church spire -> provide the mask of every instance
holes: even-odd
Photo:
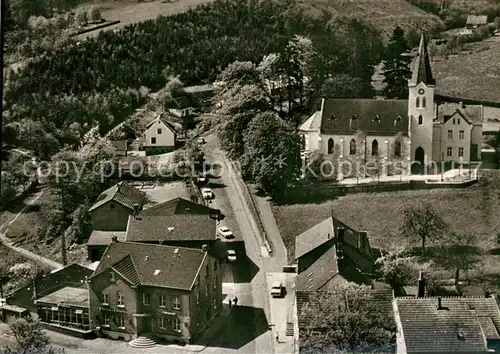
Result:
[[[432,74],[427,46],[427,40],[424,31],[422,32],[420,43],[417,57],[415,59],[415,63],[412,74],[410,85],[416,85],[422,82],[427,85],[435,85],[435,81]]]

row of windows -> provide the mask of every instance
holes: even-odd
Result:
[[[371,151],[371,155],[374,156],[378,156],[379,154],[379,145],[377,140],[376,139],[372,141]],[[401,142],[397,139],[394,144],[394,156],[399,157],[401,156]],[[349,154],[352,155],[356,155],[357,151],[357,144],[355,139],[351,139],[350,143]],[[332,154],[334,151],[334,146],[335,146],[333,138],[329,138],[328,143],[328,154]]]
[[[172,305],[173,309],[180,310],[181,308],[181,302],[179,296],[174,296],[172,299]],[[117,306],[124,307],[125,305],[124,299],[124,295],[118,290],[116,297],[117,301]],[[151,305],[151,294],[147,293],[143,293],[143,298],[142,300],[144,305],[149,306]],[[109,293],[102,293],[101,304],[105,305],[109,305]],[[160,294],[159,302],[161,307],[166,307],[166,296]]]
[[[458,150],[458,155],[459,157],[463,157],[464,155],[464,149],[463,147],[459,147]],[[447,147],[447,156],[450,157],[453,155],[453,148],[451,147]]]
[[[420,103],[422,103],[421,107],[424,108],[426,107],[426,97],[422,97],[422,100],[420,100],[420,97],[417,97],[416,100],[416,108],[420,108]]]
[[[459,140],[464,140],[465,133],[464,130],[460,130],[459,133]],[[453,139],[453,130],[448,130],[448,139],[451,140]]]

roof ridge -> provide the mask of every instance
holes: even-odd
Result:
[[[163,245],[151,244],[142,242],[128,241],[124,241],[122,242],[118,242],[117,245],[118,243],[125,244],[132,244],[144,246],[155,247],[159,247],[176,249],[183,249],[193,251],[198,251],[202,253],[204,252],[204,251],[200,249],[187,247],[179,246]]]

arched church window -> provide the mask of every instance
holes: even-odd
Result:
[[[422,100],[422,107],[425,108],[426,106],[426,97],[423,97]]]
[[[394,154],[396,157],[400,157],[401,155],[401,141],[397,140],[395,141],[394,150]]]
[[[331,154],[332,154],[334,150],[334,142],[333,138],[329,138],[328,143],[328,152],[326,153]]]
[[[416,99],[416,108],[419,108],[420,106],[420,99],[418,96]]]
[[[351,139],[350,144],[350,155],[355,155],[356,153],[356,143],[355,139]]]
[[[423,119],[422,115],[419,115],[418,120],[418,124],[421,125],[423,124]]]
[[[372,156],[378,156],[378,142],[375,138],[375,140],[373,140],[372,145]]]

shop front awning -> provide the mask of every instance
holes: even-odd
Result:
[[[75,310],[75,314],[83,314],[83,310]]]
[[[50,308],[52,309],[50,310],[54,311],[58,311],[60,309],[56,306],[54,306]]]

